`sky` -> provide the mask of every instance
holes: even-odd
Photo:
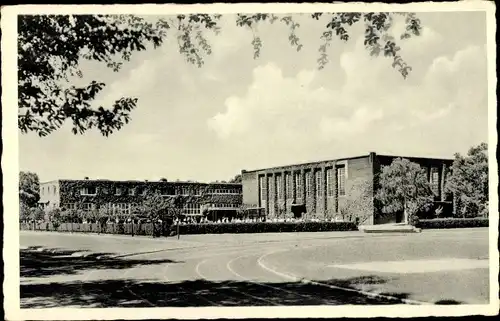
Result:
[[[317,59],[325,25],[300,14],[292,17],[301,24],[296,33],[304,47],[299,52],[288,43],[288,28],[282,24],[259,25],[257,32],[264,44],[259,59],[253,59],[252,31],[235,26],[235,17],[229,14],[222,17],[220,35],[206,33],[213,50],[201,68],[189,64],[177,51],[175,35],[169,35],[162,47],[138,53],[118,73],[92,62],[84,62],[80,65],[84,75],[80,82],[103,81],[108,85],[96,102],[105,106],[124,96],[138,98],[138,106],[132,113],[130,123],[107,138],[95,131],[73,136],[68,125],[42,139],[34,134],[20,134],[19,147],[20,170],[35,171],[42,180],[92,178],[154,180],[158,179],[207,181],[228,180],[245,170],[312,161],[362,155],[370,152],[407,156],[452,157],[455,152],[465,153],[472,146],[488,140],[486,17],[484,12],[442,12],[438,13],[419,13],[423,28],[421,36],[399,42],[402,56],[413,69],[406,80],[391,65],[391,60],[383,57],[371,57],[363,45],[363,25],[351,29],[351,39],[346,43],[334,38],[328,52],[329,62],[325,69],[318,70]],[[397,36],[404,24],[396,20],[391,31]]]

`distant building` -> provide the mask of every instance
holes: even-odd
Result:
[[[219,212],[231,214],[242,206],[242,184],[220,183],[179,182],[169,182],[165,180],[157,181],[116,181],[99,179],[95,180],[87,179],[81,180],[73,180],[61,179],[40,184],[40,203],[43,208],[48,209],[56,207],[63,209],[76,209],[78,205],[82,210],[90,211],[106,205],[114,213],[124,215],[129,214],[133,205],[141,203],[148,194],[155,193],[165,197],[172,197],[176,195],[189,195],[193,196],[192,202],[186,205],[183,211],[186,216],[199,216],[203,214],[202,209],[214,213]]]
[[[444,192],[444,185],[446,169],[452,165],[453,159],[443,159],[379,155],[374,153],[362,156],[275,167],[250,171],[242,170],[243,200],[243,205],[249,207],[259,207],[264,210],[268,218],[279,217],[292,212],[292,208],[303,207],[305,213],[312,213],[329,218],[338,217],[341,209],[354,198],[365,203],[358,207],[363,208],[365,212],[358,214],[369,218],[363,224],[378,224],[390,222],[402,222],[403,213],[396,213],[392,216],[382,215],[380,208],[376,205],[373,197],[376,190],[376,178],[384,165],[390,165],[393,160],[398,157],[405,158],[420,165],[427,170],[428,178],[435,196],[435,201],[447,205],[451,205],[451,199],[447,198]],[[361,199],[358,191],[364,186],[370,187],[368,197]],[[358,195],[350,192],[357,189]]]

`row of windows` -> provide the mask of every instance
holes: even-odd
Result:
[[[57,190],[57,186],[53,185],[54,186],[42,186],[40,189],[40,194],[43,195],[55,195]]]
[[[187,203],[183,210],[183,214],[199,214],[200,212],[201,205],[200,204],[196,204],[190,203],[188,205]]]
[[[263,176],[259,178],[260,192],[260,200],[267,200],[268,195],[272,198],[283,199],[285,195],[287,199],[293,199],[293,187],[295,184],[296,198],[301,200],[303,197],[302,181],[300,172],[293,175],[286,173],[283,180],[283,175],[269,176],[265,177]],[[335,183],[337,186],[337,192],[339,196],[345,195],[345,182],[346,178],[345,171],[345,166],[336,166],[337,176],[337,181],[335,182],[334,175],[334,169],[326,169],[326,188],[327,196],[332,197],[335,193]],[[317,199],[323,196],[325,191],[325,185],[322,171],[307,171],[305,174],[305,195],[309,197],[313,195],[313,191],[315,191]]]
[[[239,206],[238,204],[224,203],[213,203],[209,204],[209,207],[214,208],[239,208]]]
[[[237,189],[210,189],[209,188],[208,193],[215,194],[241,194],[241,190]]]
[[[99,206],[101,208],[107,208],[111,214],[130,214],[132,207],[136,204],[126,203],[110,203]],[[80,203],[80,209],[84,211],[90,211],[98,209],[97,205],[93,203]],[[78,209],[78,203],[67,203],[63,205],[64,209],[74,210]]]
[[[132,208],[137,204],[127,203],[109,203],[100,206],[106,208],[110,211],[110,214],[115,214],[130,215]],[[201,204],[189,203],[183,209],[183,214],[200,214],[202,205]],[[239,208],[239,204],[231,204],[221,203],[223,204],[216,203],[207,204],[208,207],[215,208]],[[98,208],[96,204],[90,203],[80,203],[80,209],[84,211],[90,211],[95,210]],[[66,209],[70,209],[75,210],[79,207],[77,203],[68,203],[63,206]]]
[[[124,195],[128,195],[132,196],[137,195],[146,195],[147,189],[137,187],[133,188],[126,188],[116,187],[109,189],[105,187],[100,189],[103,194]],[[198,188],[182,187],[180,188],[164,188],[159,190],[160,194],[164,196],[171,195],[201,195],[202,189]],[[215,194],[240,194],[241,192],[237,189],[214,189],[212,190],[208,190],[208,193]],[[96,195],[99,189],[96,187],[82,187],[80,190],[80,194],[90,196]]]

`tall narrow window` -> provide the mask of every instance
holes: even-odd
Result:
[[[276,190],[275,186],[274,179],[273,177],[269,177],[268,182],[268,190],[270,202],[274,201],[276,197]]]
[[[432,191],[435,195],[438,195],[439,191],[439,172],[437,167],[431,167],[430,184]]]
[[[296,197],[297,199],[301,199],[303,197],[302,192],[302,178],[300,173],[295,173],[295,183]]]
[[[267,197],[265,182],[265,178],[266,177],[262,176],[258,179],[260,180],[259,185],[260,183],[260,200],[262,201],[266,201]]]
[[[286,198],[289,199],[293,199],[293,190],[292,177],[291,173],[286,173]]]
[[[322,172],[318,170],[318,171],[315,172],[316,193],[316,198],[321,198],[323,195],[323,187]]]
[[[333,175],[334,173],[332,168],[330,168],[326,170],[326,180],[327,192],[327,196],[330,197],[334,196],[334,179]]]
[[[337,167],[337,177],[338,195],[340,196],[344,196],[345,194],[345,166],[341,166]]]
[[[276,176],[276,189],[277,199],[279,200],[283,199],[283,188],[282,190],[283,185],[282,181],[282,177],[283,176],[280,175]]]
[[[309,171],[305,173],[306,177],[306,187],[305,185],[306,191],[306,195],[307,197],[312,196],[313,186],[312,173],[313,172]]]

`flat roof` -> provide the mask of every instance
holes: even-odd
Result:
[[[258,172],[261,171],[275,169],[283,168],[287,167],[298,166],[312,165],[326,162],[337,161],[352,159],[366,157],[370,156],[368,155],[370,154],[366,154],[364,155],[360,155],[351,157],[335,158],[314,161],[297,163],[280,165],[279,166],[275,166],[263,168],[251,170],[243,170],[244,173]]]
[[[177,181],[145,180],[122,180],[100,179],[92,179],[59,179],[42,182],[39,184],[44,184],[62,181],[78,182],[82,181],[97,182],[102,182],[125,183],[160,183],[181,184],[187,184],[210,185],[226,185],[241,186],[241,183],[214,182],[207,182],[185,181]]]
[[[243,173],[250,173],[268,170],[272,170],[296,166],[302,166],[313,165],[327,162],[348,160],[368,157],[373,153],[368,153],[366,154],[348,157],[336,158],[327,159],[315,161],[298,163],[281,165],[251,170],[243,170]],[[390,154],[378,154],[373,152],[374,156],[379,157],[403,158],[410,159],[419,159],[436,160],[449,161],[453,161],[453,158],[433,157],[425,156],[427,157],[415,156],[389,155]]]
[[[455,158],[447,157],[449,158],[444,157],[440,157],[418,156],[412,156],[398,155],[380,154],[376,154],[376,156],[385,157],[397,158],[416,159],[435,160],[449,161],[453,161],[454,159]]]

